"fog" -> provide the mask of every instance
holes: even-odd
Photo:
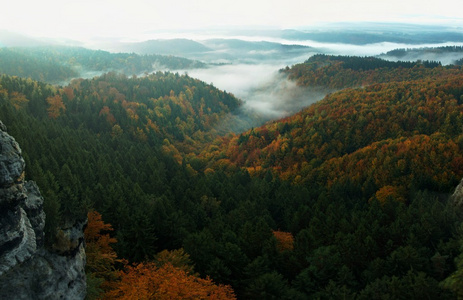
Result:
[[[288,80],[285,75],[278,71],[287,65],[281,62],[273,64],[242,64],[217,66],[206,69],[200,69],[190,70],[187,72],[189,76],[200,79],[208,83],[212,83],[215,87],[232,93],[244,102],[240,112],[230,116],[220,127],[225,130],[239,131],[258,126],[267,121],[281,118],[295,113],[315,102],[322,99],[329,91],[314,88],[310,89],[297,86],[295,82]]]
[[[443,65],[448,65],[455,64],[455,62],[463,58],[463,52],[453,51],[435,51],[431,48],[422,48],[424,49],[419,48],[419,49],[412,51],[407,51],[407,53],[398,57],[391,54],[382,54],[377,57],[381,57],[380,58],[392,61],[415,61],[419,60],[426,61],[439,61]],[[457,44],[454,45],[462,46]]]
[[[247,129],[254,126],[258,126],[267,121],[281,118],[295,113],[315,102],[323,99],[326,94],[332,91],[299,87],[295,83],[288,80],[279,70],[288,66],[304,62],[316,53],[339,55],[366,56],[375,56],[390,60],[427,60],[440,61],[444,64],[452,63],[462,56],[457,53],[449,53],[445,57],[431,54],[418,56],[414,54],[401,58],[390,57],[383,54],[394,49],[417,49],[426,47],[459,46],[463,43],[417,44],[409,44],[386,42],[358,45],[339,43],[329,43],[306,40],[294,40],[268,36],[223,36],[218,35],[200,36],[190,35],[188,38],[207,47],[208,51],[192,52],[186,48],[182,56],[191,59],[195,59],[209,64],[208,68],[183,70],[170,70],[160,66],[153,66],[154,71],[172,71],[182,73],[186,73],[190,76],[212,84],[219,89],[232,93],[244,103],[239,113],[232,115],[221,124],[223,131],[229,130],[238,131]],[[283,45],[289,45],[294,47],[283,47]]]
[[[457,42],[429,43],[437,38],[424,31],[417,35],[401,25],[399,28],[386,29],[380,26],[378,30],[373,32],[371,28],[365,31],[365,35],[360,37],[361,41],[356,40],[355,31],[345,31],[346,36],[333,34],[330,39],[337,42],[323,42],[306,39],[310,37],[326,38],[317,32],[310,36],[306,32],[291,30],[244,30],[232,32],[217,30],[195,31],[174,33],[170,32],[147,32],[129,39],[97,39],[83,44],[96,50],[106,50],[112,52],[125,52],[143,54],[153,54],[174,55],[200,61],[208,65],[208,68],[183,70],[169,69],[162,65],[152,66],[152,71],[169,71],[186,73],[190,76],[212,84],[219,89],[232,93],[244,103],[240,112],[231,116],[240,129],[247,127],[260,125],[265,121],[281,118],[292,114],[323,98],[327,93],[332,91],[302,88],[289,80],[278,70],[305,61],[315,54],[319,53],[337,55],[366,56],[375,56],[390,60],[426,60],[439,61],[444,65],[449,64],[462,57],[461,53],[408,52],[406,56],[400,58],[384,54],[395,49],[415,49],[448,46],[463,46],[463,42],[458,42],[461,36],[456,37]],[[99,71],[78,70],[81,77],[88,78],[99,75]],[[451,36],[453,30],[444,29],[445,36]],[[406,40],[408,43],[390,42],[390,40],[398,41]],[[225,126],[236,127],[231,121]],[[347,44],[349,40],[354,44]]]
[[[253,49],[248,53],[243,51],[241,58],[235,54],[236,50],[224,48],[202,55],[202,61],[223,62],[227,64],[211,66],[205,69],[196,69],[184,71],[190,76],[212,84],[216,87],[231,93],[244,102],[240,113],[224,120],[220,129],[238,131],[261,125],[267,121],[281,118],[295,113],[315,102],[324,98],[328,93],[332,91],[314,88],[306,88],[297,86],[294,82],[288,80],[279,70],[288,66],[303,62],[316,53],[340,55],[371,56],[379,56],[391,50],[406,48],[438,47],[452,45],[461,45],[461,43],[427,44],[415,45],[384,42],[380,43],[361,45],[322,43],[310,41],[297,41],[268,38],[264,40],[290,45],[296,44],[311,47],[303,53],[296,52],[293,56],[289,55],[277,59],[273,52],[266,54]],[[453,53],[445,57],[438,58],[434,56],[425,57],[407,57],[411,60],[423,59],[430,60],[439,60],[444,64],[451,63],[459,58],[457,54]],[[258,58],[251,55],[258,52]],[[254,41],[249,36],[246,41]],[[390,56],[386,59],[395,59]],[[263,37],[258,37],[261,42]]]
[[[411,49],[428,48],[450,46],[463,46],[463,43],[457,42],[436,43],[430,44],[408,44],[387,42],[375,43],[363,45],[357,45],[337,43],[323,43],[311,41],[284,41],[289,43],[292,42],[296,42],[302,45],[307,46],[313,47],[319,50],[321,53],[337,55],[366,56],[374,56],[382,54],[395,49]]]
[[[278,70],[285,66],[282,64],[231,64],[227,65],[214,66],[206,69],[196,69],[188,71],[188,75],[192,77],[198,78],[219,88],[233,93],[238,97],[244,97],[248,95],[249,91],[265,84],[272,80],[278,72]]]

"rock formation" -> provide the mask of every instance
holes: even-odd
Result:
[[[451,200],[455,206],[462,210],[463,206],[463,179],[462,179],[459,184],[456,188],[454,192],[451,197]]]
[[[86,294],[85,265],[85,252],[83,240],[83,229],[86,222],[77,222],[68,228],[60,228],[60,249],[50,250],[44,248],[44,236],[45,214],[43,210],[43,199],[37,186],[33,181],[26,182],[24,174],[25,163],[21,155],[21,150],[14,138],[7,134],[5,125],[0,120],[0,299],[84,299]]]

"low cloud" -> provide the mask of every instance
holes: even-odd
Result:
[[[423,51],[418,51],[406,54],[406,55],[398,57],[391,55],[383,54],[378,57],[388,60],[395,61],[416,61],[420,60],[425,61],[439,61],[443,65],[450,65],[463,58],[463,52],[444,52],[436,53],[431,51],[421,50]]]
[[[204,53],[199,57],[194,57],[208,63],[226,63],[222,65],[213,65],[208,68],[200,69],[186,70],[189,76],[211,84],[220,89],[231,93],[244,102],[240,113],[232,115],[219,126],[222,132],[231,131],[239,131],[259,126],[268,121],[277,119],[291,115],[312,104],[324,98],[328,93],[333,91],[323,89],[300,87],[278,71],[282,68],[306,61],[314,54],[319,53],[338,55],[367,56],[379,56],[391,50],[406,48],[438,47],[450,45],[458,45],[462,43],[422,44],[417,45],[386,42],[362,45],[316,42],[307,40],[299,41],[276,38],[266,38],[246,37],[246,41],[267,41],[284,45],[301,45],[310,47],[302,51],[290,52],[283,52],[275,54],[273,50],[251,49],[230,49],[227,44],[220,39],[215,45],[209,40],[208,46],[216,50]],[[456,59],[457,55],[439,59],[444,65]],[[437,60],[437,57],[420,57],[416,59]],[[416,60],[413,56],[406,59]]]
[[[196,69],[187,71],[188,75],[192,77],[197,78],[207,83],[211,83],[218,88],[232,93],[236,96],[240,98],[246,97],[251,89],[257,88],[271,81],[277,71],[284,65],[260,64],[229,64],[227,65],[215,66],[205,69]]]
[[[288,80],[286,76],[278,71],[285,65],[281,64],[263,64],[255,65],[240,64],[236,65],[230,65],[218,66],[206,69],[199,69],[188,71],[189,76],[195,77],[213,85],[218,88],[232,93],[244,102],[240,112],[231,115],[219,125],[218,129],[222,132],[231,130],[236,132],[259,126],[268,121],[288,116],[297,112],[313,103],[324,98],[328,91],[314,88],[306,88],[297,86],[295,82]]]
[[[326,90],[314,88],[308,88],[297,86],[295,82],[287,79],[285,75],[276,73],[269,81],[256,88],[250,89],[246,96],[246,108],[260,113],[266,120],[281,118],[295,113],[315,102],[323,99],[327,92]]]

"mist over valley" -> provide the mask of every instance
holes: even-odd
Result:
[[[322,87],[302,88],[289,81],[279,73],[280,69],[305,61],[315,54],[323,54],[361,56],[373,56],[395,61],[403,60],[408,61],[427,60],[438,61],[445,65],[454,63],[463,57],[463,53],[457,52],[426,54],[420,49],[463,45],[463,35],[451,28],[432,26],[424,27],[417,26],[377,24],[373,23],[368,27],[349,24],[348,30],[341,25],[334,25],[314,31],[306,30],[251,30],[210,32],[204,31],[193,31],[181,33],[153,32],[152,36],[163,37],[159,39],[151,39],[147,41],[118,44],[113,44],[107,50],[133,52],[144,55],[149,54],[176,55],[202,62],[206,65],[200,68],[176,69],[160,66],[155,67],[154,70],[169,70],[182,73],[186,72],[190,76],[200,79],[234,95],[243,100],[245,104],[242,110],[257,116],[258,123],[251,122],[249,126],[255,126],[264,121],[288,116],[321,99],[331,90]],[[416,49],[413,55],[396,57],[389,53],[396,49]],[[146,34],[144,38],[148,38],[150,34]]]
[[[321,86],[301,87],[288,80],[279,70],[305,61],[315,54],[362,56],[374,56],[393,61],[407,61],[428,60],[437,61],[445,65],[456,63],[463,58],[462,45],[462,35],[451,28],[377,24],[373,23],[369,26],[351,24],[346,28],[342,24],[322,27],[317,30],[245,30],[223,31],[155,32],[142,35],[143,41],[129,42],[125,38],[88,42],[74,42],[96,50],[69,47],[58,41],[50,42],[36,42],[33,38],[4,31],[0,34],[0,54],[6,55],[7,51],[16,51],[26,56],[49,56],[51,61],[69,66],[73,78],[81,77],[90,78],[111,71],[121,72],[129,76],[135,75],[140,76],[158,71],[167,71],[176,72],[200,79],[232,94],[244,101],[241,112],[232,118],[240,117],[248,119],[235,129],[242,130],[259,125],[266,121],[288,116],[321,99],[331,90]],[[104,62],[88,63],[87,57],[104,57]],[[438,50],[446,47],[447,51]],[[60,84],[67,84],[62,79]]]
[[[0,30],[0,299],[251,299],[305,300],[310,299],[463,299],[463,56],[463,23],[461,3],[450,0],[431,1],[403,0],[374,1],[256,0],[213,1],[81,0],[14,0],[2,7]]]

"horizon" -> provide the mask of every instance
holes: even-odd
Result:
[[[294,29],[298,30],[326,28],[333,24],[347,23],[352,24],[399,24],[417,26],[444,26],[463,31],[463,18],[459,15],[460,9],[455,9],[455,2],[448,0],[440,1],[439,6],[415,1],[404,2],[399,0],[392,0],[385,3],[378,1],[363,2],[359,0],[347,2],[339,0],[319,3],[314,1],[289,0],[284,3],[276,1],[246,1],[242,0],[221,2],[206,0],[193,3],[183,0],[175,0],[168,3],[154,3],[144,0],[134,0],[129,3],[122,1],[98,0],[77,0],[66,2],[54,0],[46,0],[39,2],[24,0],[19,0],[8,4],[0,21],[0,29],[37,38],[81,40],[126,38],[145,36],[155,32],[221,31],[240,30],[273,30]]]
[[[138,43],[153,40],[167,40],[182,39],[195,41],[200,43],[216,39],[239,40],[251,42],[266,42],[290,45],[298,45],[312,47],[338,47],[335,45],[345,45],[342,47],[363,47],[369,45],[373,46],[377,45],[382,47],[386,44],[390,44],[385,48],[418,47],[434,47],[450,45],[461,45],[462,41],[458,39],[454,41],[449,40],[445,42],[426,42],[413,44],[382,41],[358,45],[341,42],[323,42],[315,40],[284,37],[284,32],[317,33],[366,33],[378,35],[385,33],[412,35],[417,34],[443,32],[450,33],[454,32],[463,34],[463,27],[458,27],[447,24],[424,24],[376,22],[334,22],[296,28],[287,28],[279,29],[268,26],[244,27],[239,28],[235,27],[186,29],[161,29],[142,32],[129,36],[96,36],[80,37],[36,36],[22,32],[0,28],[0,47],[9,47],[8,42],[17,41],[21,44],[32,42],[31,46],[44,45],[55,45],[84,47],[85,48],[113,52],[110,46],[122,43]],[[6,45],[2,45],[2,41],[7,41]]]

